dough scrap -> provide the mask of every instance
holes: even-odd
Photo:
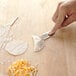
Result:
[[[0,37],[3,36],[7,36],[9,34],[12,27],[18,19],[18,17],[16,17],[13,22],[9,23],[11,24],[5,25],[0,27]]]
[[[4,45],[8,43],[9,41],[13,40],[13,34],[10,30],[10,33],[8,33],[8,28],[5,29],[4,27],[5,31],[2,31],[2,34],[0,31],[0,48],[4,48]],[[1,32],[1,28],[0,30]],[[7,31],[6,32],[6,30],[7,30]]]
[[[8,25],[1,26],[0,29],[0,48],[4,48],[7,43],[13,39],[13,32],[12,34],[11,29],[15,22],[17,21],[18,17],[16,17],[14,21]]]
[[[2,26],[0,29],[0,48],[3,48],[4,49],[9,53],[13,55],[19,55],[25,52],[27,48],[27,43],[26,42],[24,43],[23,41],[15,40],[13,38],[13,32],[12,34],[11,29],[15,22],[17,21],[18,17],[16,17],[15,20],[8,25]]]
[[[13,55],[18,55],[22,54],[26,51],[28,46],[27,47],[27,43],[19,40],[14,40],[12,41],[11,41],[6,45],[5,50],[9,53]]]
[[[4,26],[1,26],[0,29],[0,38],[2,36],[6,36],[10,27],[11,26],[6,26],[8,25]]]

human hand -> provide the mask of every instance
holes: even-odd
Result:
[[[52,31],[49,32],[49,36],[53,35],[57,30],[63,27],[67,26],[71,23],[75,21],[76,21],[76,0],[67,0],[69,1],[64,1],[59,3],[57,8],[53,16],[53,18],[52,18],[55,23],[55,25]]]

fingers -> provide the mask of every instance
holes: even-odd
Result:
[[[76,14],[74,14],[70,15],[63,23],[62,26],[64,27],[75,21],[76,21]]]
[[[59,8],[60,6],[63,2],[60,2],[58,5],[56,10],[52,18],[52,19],[55,23],[58,17]]]
[[[65,9],[62,5],[60,8],[59,6],[59,11],[57,20],[55,25],[52,31],[50,32],[49,33],[50,37],[51,35],[52,34],[56,32],[56,31],[62,27],[63,26],[61,26],[65,19],[66,13]]]

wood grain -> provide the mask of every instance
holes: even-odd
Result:
[[[23,54],[19,56],[13,56],[9,54],[4,50],[0,50],[0,62],[5,62],[2,64],[0,64],[0,73],[2,73],[6,75],[4,76],[8,76],[7,73],[7,69],[10,64],[18,59],[25,59],[29,61],[34,65],[38,64],[39,72],[38,71],[38,76],[76,76],[76,23],[74,23],[67,27],[60,30],[52,37],[46,41],[45,42],[45,47],[42,51],[38,52],[37,53],[33,52],[33,44],[32,35],[35,34],[40,35],[45,32],[51,30],[53,28],[54,24],[51,19],[54,12],[56,8],[58,3],[61,0],[0,0],[0,26],[3,25],[5,25],[12,21],[15,17],[19,17],[18,21],[17,21],[13,27],[12,31],[14,32],[15,39],[17,40],[21,40],[25,41],[29,43],[29,47],[27,51]]]

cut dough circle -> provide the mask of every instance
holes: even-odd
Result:
[[[11,41],[6,45],[5,50],[9,53],[13,55],[19,55],[24,53],[27,49],[27,47],[28,47],[26,42],[21,41],[17,40],[12,40],[14,41]]]

